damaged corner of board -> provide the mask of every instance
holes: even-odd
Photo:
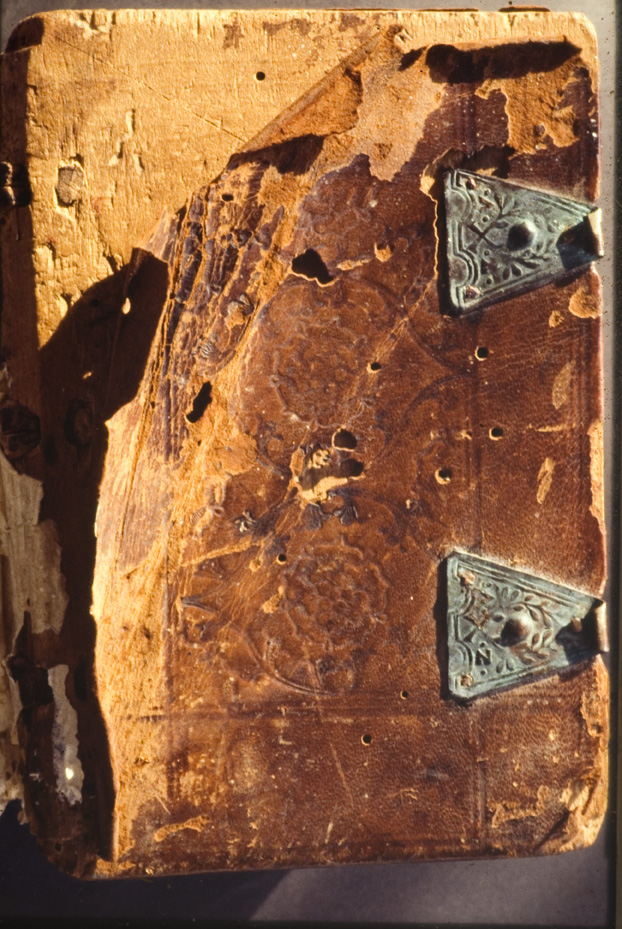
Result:
[[[17,722],[9,734],[24,771],[25,807],[43,848],[66,871],[103,877],[557,852],[592,842],[604,814],[607,778],[608,677],[603,661],[605,560],[602,491],[602,318],[598,270],[598,74],[593,34],[580,15],[523,11],[483,14],[442,11],[138,11],[42,14],[42,41],[22,49],[2,117],[5,223],[1,227],[7,384],[0,408],[1,481],[8,515],[0,530],[2,581],[12,593],[18,625],[30,600],[37,634],[15,640],[24,669],[48,689],[10,686]],[[32,557],[30,525],[56,527],[57,546]],[[27,504],[24,487],[11,494],[13,469],[35,481],[45,507]],[[68,598],[54,607],[41,579],[54,574]],[[83,97],[66,90],[89,87],[97,104],[84,117]],[[15,192],[27,164],[29,203]],[[56,138],[59,157],[30,158],[31,151],[48,151]],[[448,290],[457,314],[442,306]]]

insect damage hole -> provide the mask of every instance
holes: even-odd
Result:
[[[202,417],[207,407],[211,402],[212,398],[211,396],[212,386],[210,382],[206,382],[200,389],[193,401],[192,409],[186,413],[186,418],[189,423],[196,423]]]
[[[333,436],[332,442],[335,448],[346,449],[353,449],[357,447],[357,439],[349,430],[343,429],[339,429]]]
[[[318,252],[313,249],[309,249],[294,258],[292,262],[292,271],[309,279],[315,279],[321,284],[329,284],[334,278],[329,272],[324,262]]]
[[[446,467],[438,468],[435,474],[435,478],[437,482],[442,484],[446,484],[450,482],[452,478],[452,472],[450,468]]]
[[[489,349],[485,346],[478,346],[475,350],[475,355],[476,359],[481,361],[486,359],[489,355]]]
[[[409,694],[409,692],[405,689],[403,689],[400,693],[400,695],[401,699],[405,700],[408,698]]]
[[[364,463],[354,458],[348,458],[342,462],[339,468],[339,476],[347,478],[354,477],[358,477],[362,475],[364,470]]]
[[[261,81],[265,80],[266,76],[265,72],[261,71],[256,71],[255,78],[257,81]]]
[[[498,426],[494,426],[489,431],[489,437],[494,440],[498,440],[502,438],[504,434],[503,428]]]
[[[280,553],[277,555],[277,559],[276,559],[279,564],[283,564],[286,563],[287,559],[286,555],[284,553]]]
[[[371,734],[364,734],[361,738],[361,742],[365,745],[370,745],[372,742],[372,738]]]
[[[375,372],[379,371],[381,369],[381,365],[378,361],[374,361],[368,364],[368,366],[370,371]]]

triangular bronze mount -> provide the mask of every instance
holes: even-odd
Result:
[[[466,700],[520,684],[554,672],[606,650],[606,621],[603,603],[590,595],[470,554],[455,551],[447,557],[447,611],[448,689],[452,696]]]
[[[542,285],[573,269],[587,264],[602,256],[599,210],[588,204],[561,197],[549,192],[524,187],[498,178],[457,169],[445,173],[444,188],[447,240],[447,260],[449,293],[452,304],[462,313]]]

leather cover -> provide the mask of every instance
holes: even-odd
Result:
[[[481,167],[524,182],[591,199],[595,192],[594,102],[590,77],[567,43],[475,49],[410,49],[388,34],[345,64],[337,74],[231,161],[221,178],[192,197],[177,229],[157,233],[147,247],[170,254],[171,280],[168,299],[139,394],[114,420],[98,518],[98,657],[104,707],[122,685],[117,675],[108,680],[109,648],[130,649],[138,635],[164,655],[152,721],[163,801],[142,792],[135,808],[129,857],[155,869],[251,866],[481,854],[523,854],[581,845],[602,811],[606,684],[600,659],[464,707],[449,699],[443,685],[445,604],[441,563],[453,548],[478,553],[596,594],[603,587],[603,541],[592,447],[600,416],[600,320],[573,307],[599,306],[598,276],[591,269],[468,316],[450,316],[443,304],[439,225],[442,166]],[[519,75],[537,67],[557,73],[556,105],[572,108],[575,142],[560,149],[546,131],[530,153],[515,153],[496,74]],[[122,774],[132,767],[133,734],[120,724],[112,738]],[[119,613],[117,604],[131,601],[140,624]]]

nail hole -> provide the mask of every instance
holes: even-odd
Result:
[[[353,449],[357,447],[357,441],[354,435],[349,431],[345,429],[340,429],[333,435],[333,447],[345,449]]]
[[[222,200],[228,202],[234,201],[233,200],[233,195],[229,193],[226,193],[222,194]]]
[[[442,484],[445,484],[450,482],[452,478],[452,473],[451,468],[443,467],[438,469],[435,473],[435,477],[438,482]]]
[[[186,419],[191,423],[196,423],[203,415],[207,407],[211,402],[211,392],[212,388],[210,382],[206,382],[200,389],[193,402],[192,410],[186,413]]]
[[[287,559],[285,554],[284,553],[280,553],[277,557],[277,561],[282,564],[286,562]]]
[[[409,695],[409,692],[405,689],[401,691],[400,696],[403,700],[407,699]]]
[[[261,81],[265,80],[266,74],[262,71],[257,71],[255,77],[257,81]]]
[[[504,435],[504,431],[502,427],[494,426],[489,431],[489,435],[491,439],[498,440]]]
[[[475,351],[475,357],[479,360],[484,360],[488,357],[489,353],[489,349],[485,346],[478,346]]]
[[[378,371],[381,369],[381,365],[379,362],[375,361],[369,364],[369,370],[372,371]]]
[[[372,741],[372,736],[369,734],[364,734],[361,738],[362,743],[366,745],[370,745]]]
[[[321,284],[328,284],[334,279],[321,257],[314,249],[309,249],[292,260],[292,271],[309,279],[315,279]]]

